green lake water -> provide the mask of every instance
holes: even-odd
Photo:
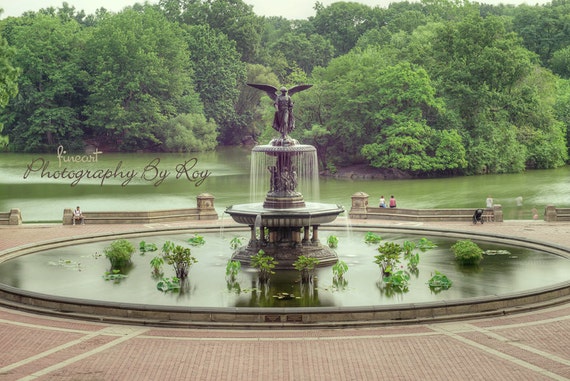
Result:
[[[0,154],[0,212],[6,212],[13,208],[20,208],[24,222],[61,221],[64,209],[80,205],[84,211],[135,210],[154,210],[195,207],[197,194],[210,193],[215,196],[215,205],[220,214],[230,205],[263,201],[264,193],[250,195],[250,148],[224,147],[215,152],[188,154],[112,154],[104,152],[92,157],[52,153],[40,154]],[[343,205],[346,210],[350,210],[351,194],[364,191],[370,195],[370,203],[375,204],[380,196],[395,196],[400,208],[473,208],[484,207],[486,197],[491,194],[496,204],[502,204],[505,219],[531,219],[531,208],[536,207],[541,217],[545,206],[551,204],[560,207],[570,207],[570,166],[557,169],[529,171],[519,174],[512,174],[414,180],[344,180],[320,178],[318,195],[305,201],[318,201]],[[516,196],[523,196],[523,208],[516,208],[515,201]]]

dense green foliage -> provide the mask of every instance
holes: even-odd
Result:
[[[458,241],[453,245],[452,244],[451,249],[454,253],[456,259],[459,264],[464,265],[477,265],[483,258],[483,250],[475,243],[469,240],[464,240]]]
[[[120,270],[131,264],[131,260],[132,256],[136,249],[133,244],[128,241],[124,239],[120,239],[112,242],[109,246],[104,249],[104,254],[110,260],[112,270]]]
[[[81,152],[88,144],[107,150],[185,152],[211,150],[218,144],[239,144],[247,140],[264,141],[276,135],[271,127],[273,104],[265,94],[244,85],[251,82],[290,86],[306,82],[314,84],[310,90],[295,95],[296,139],[316,146],[322,170],[363,163],[373,167],[398,170],[419,176],[434,176],[518,172],[531,168],[554,168],[567,163],[570,132],[570,0],[556,0],[545,5],[497,6],[459,1],[398,2],[384,8],[340,1],[327,6],[317,2],[315,16],[305,20],[289,20],[279,17],[260,17],[243,0],[161,0],[155,5],[138,3],[115,14],[101,8],[93,15],[85,15],[64,3],[61,8],[49,8],[0,21],[0,131],[9,151],[23,152],[53,151],[61,144],[69,151]]]

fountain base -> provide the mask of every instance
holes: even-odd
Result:
[[[248,225],[250,229],[250,239],[247,246],[235,252],[232,258],[246,264],[251,263],[251,256],[256,254],[261,250],[273,257],[278,263],[275,268],[282,269],[293,269],[293,264],[301,255],[317,258],[321,267],[336,263],[338,258],[335,252],[326,246],[321,244],[319,238],[319,225],[332,222],[345,210],[340,205],[307,202],[304,207],[285,209],[276,209],[266,208],[260,204],[242,204],[229,207],[225,211],[238,223]]]

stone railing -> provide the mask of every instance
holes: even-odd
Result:
[[[218,215],[214,207],[214,197],[209,194],[201,194],[197,196],[197,208],[167,210],[147,211],[89,211],[83,212],[84,222],[87,224],[137,224],[160,223],[178,221],[201,220],[213,220],[218,219]],[[73,209],[64,209],[63,220],[64,225],[73,225]]]
[[[20,210],[16,208],[12,208],[9,213],[0,213],[0,225],[18,225],[22,224],[22,219]]]
[[[547,222],[570,221],[570,208],[557,208],[553,205],[546,205],[544,219]]]
[[[355,219],[377,219],[394,220],[417,221],[472,221],[475,208],[437,209],[419,209],[395,208],[387,208],[373,207],[369,206],[369,195],[363,192],[358,192],[352,196],[352,206],[348,217]],[[494,205],[493,208],[484,209],[483,218],[484,222],[503,222],[503,214],[501,205]]]

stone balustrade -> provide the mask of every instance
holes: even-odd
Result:
[[[553,205],[546,205],[544,219],[547,222],[570,221],[570,208],[557,208]]]
[[[149,211],[85,211],[82,213],[85,224],[139,224],[160,223],[180,221],[203,220],[213,220],[218,219],[218,215],[214,207],[214,197],[210,194],[205,193],[197,196],[197,208]],[[64,209],[63,220],[64,225],[73,225],[73,209]]]
[[[355,219],[377,219],[394,220],[417,221],[472,221],[475,208],[431,209],[390,208],[372,207],[369,204],[369,195],[363,192],[359,192],[352,195],[352,206],[348,217]],[[484,222],[503,222],[503,214],[501,205],[496,204],[492,208],[484,209],[483,218]]]
[[[0,225],[18,225],[22,224],[22,218],[21,214],[20,209],[14,208],[9,211],[11,212],[4,213],[0,213]]]

